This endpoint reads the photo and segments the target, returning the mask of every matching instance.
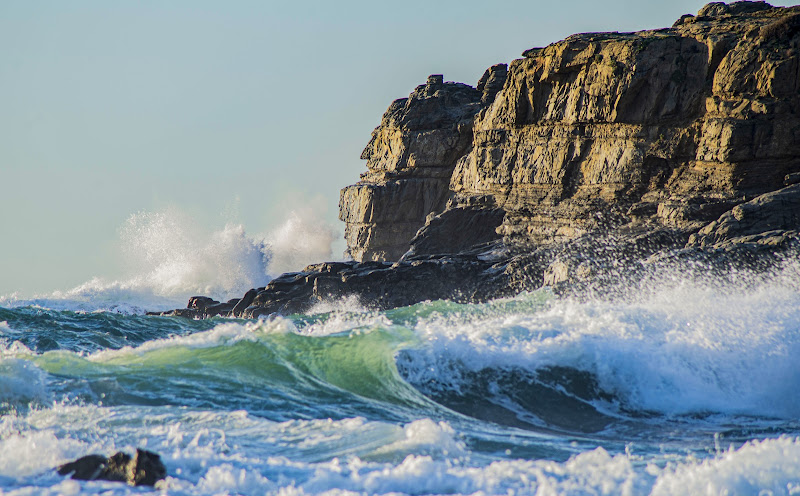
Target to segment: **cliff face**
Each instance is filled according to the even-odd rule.
[[[351,256],[357,260],[396,260],[408,250],[410,240],[425,222],[428,215],[443,211],[448,195],[448,186],[456,163],[468,150],[472,140],[472,124],[475,114],[491,102],[505,81],[506,66],[501,64],[488,69],[476,88],[458,83],[444,82],[441,75],[430,76],[426,85],[418,86],[408,98],[398,99],[391,104],[360,157],[367,160],[368,170],[359,182],[342,190],[340,200],[340,219],[346,223],[345,235]]]
[[[569,240],[595,230],[669,228],[692,234],[738,204],[783,186],[784,176],[800,170],[800,7],[774,8],[763,2],[740,2],[732,4],[711,3],[694,16],[684,16],[671,28],[633,33],[592,33],[575,35],[547,47],[528,50],[505,71],[493,67],[476,90],[452,83],[420,86],[408,99],[393,102],[364,152],[369,171],[359,183],[342,191],[341,217],[347,224],[347,242],[354,259],[397,260],[411,245],[413,254],[442,252],[457,234],[457,249],[501,235],[507,244],[539,246]],[[488,79],[495,86],[487,95]]]

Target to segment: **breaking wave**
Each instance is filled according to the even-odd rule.
[[[318,307],[319,313],[247,322],[68,312],[30,307],[0,308],[0,489],[5,493],[134,493],[138,489],[60,479],[51,467],[90,452],[109,453],[141,446],[163,453],[169,476],[159,487],[173,494],[574,494],[753,494],[765,489],[776,495],[798,492],[800,391],[800,280],[792,263],[770,277],[741,275],[725,282],[664,274],[655,286],[639,287],[628,297],[564,298],[544,289],[478,305],[436,301],[380,312],[368,311],[353,303]]]

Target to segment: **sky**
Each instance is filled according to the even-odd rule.
[[[547,45],[579,31],[631,31],[669,26],[684,13],[695,13],[705,2],[682,0],[528,1],[416,0],[401,2],[359,1],[265,1],[148,0],[124,2],[4,0],[0,5],[0,211],[0,294],[31,294],[71,288],[96,276],[113,278],[124,266],[121,230],[133,214],[176,209],[209,231],[235,222],[254,235],[276,229],[293,210],[308,209],[343,233],[343,226],[337,219],[339,189],[357,181],[366,164],[358,157],[390,101],[408,94],[430,74],[444,74],[446,80],[475,84],[487,66],[516,59],[527,48]]]

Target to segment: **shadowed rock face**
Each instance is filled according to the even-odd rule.
[[[391,104],[362,155],[368,167],[358,183],[341,190],[340,213],[352,262],[318,264],[282,277],[229,303],[192,299],[188,308],[171,313],[198,318],[222,314],[249,317],[306,310],[316,302],[350,293],[380,309],[438,298],[477,301],[549,285],[559,288],[632,281],[661,264],[682,264],[694,260],[723,271],[733,267],[769,268],[784,257],[800,255],[800,7],[775,8],[764,2],[714,3],[701,8],[697,16],[685,15],[669,28],[633,33],[588,33],[575,35],[546,47],[527,50],[519,60],[490,67],[474,88],[433,76],[410,95]]]
[[[800,226],[800,183],[779,190],[762,195],[749,202],[738,205],[701,229],[689,239],[689,246],[712,246],[717,247],[737,242],[753,242],[776,236],[782,236],[785,231],[797,230]]]
[[[286,273],[271,281],[267,286],[249,291],[254,297],[245,309],[234,308],[224,312],[217,311],[220,302],[192,297],[187,308],[153,314],[197,319],[221,316],[244,318],[255,318],[278,314],[306,313],[319,303],[331,301],[350,295],[358,296],[365,308],[386,309],[410,305],[425,300],[450,299],[460,302],[484,301],[498,296],[511,294],[507,276],[504,272],[505,262],[497,258],[479,256],[479,252],[466,252],[452,255],[416,258],[412,261],[392,264],[388,262],[329,262],[312,265],[299,272]]]

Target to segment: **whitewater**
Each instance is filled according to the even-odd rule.
[[[293,214],[280,228],[264,236],[250,237],[240,225],[229,225],[205,236],[191,230],[189,220],[175,211],[134,214],[120,232],[130,264],[129,276],[115,279],[95,278],[78,287],[44,295],[0,295],[0,493],[16,495],[61,494],[266,494],[287,495],[420,494],[543,495],[570,494],[800,494],[800,261],[790,260],[766,275],[743,272],[704,277],[668,268],[628,291],[579,297],[558,296],[547,288],[485,303],[464,304],[438,300],[380,312],[353,298],[324,302],[307,313],[251,321],[221,318],[202,320],[149,316],[144,312],[185,306],[188,296],[204,294],[220,300],[239,296],[285,271],[330,258],[335,231],[307,214]],[[72,480],[58,475],[53,467],[91,453],[133,452],[138,447],[161,454],[169,475],[154,488],[132,487],[113,482]]]

